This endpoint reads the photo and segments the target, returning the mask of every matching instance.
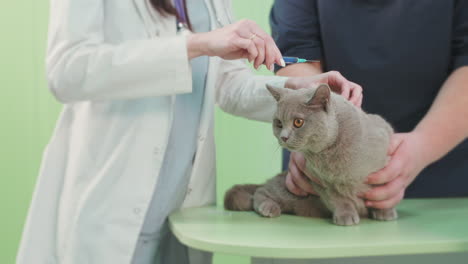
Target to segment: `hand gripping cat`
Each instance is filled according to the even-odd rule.
[[[331,92],[328,85],[322,84],[315,88],[307,88],[295,90],[266,85],[268,89],[277,102],[277,109],[273,122],[273,131],[280,145],[288,150],[302,153],[306,160],[306,170],[320,180],[320,184],[310,181],[319,196],[298,197],[287,190],[285,184],[286,172],[279,174],[262,185],[236,185],[226,192],[224,204],[226,209],[244,211],[254,210],[261,215],[267,217],[276,217],[282,213],[295,214],[301,216],[331,217],[336,225],[354,225],[359,223],[361,217],[370,217],[377,220],[393,220],[398,217],[395,209],[378,209],[366,208],[364,202],[357,194],[367,192],[371,186],[365,183],[366,176],[384,167],[388,159],[387,154],[393,129],[384,119],[377,115],[366,113],[349,102],[344,97]]]

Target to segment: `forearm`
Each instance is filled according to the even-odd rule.
[[[297,77],[307,77],[317,75],[323,73],[321,63],[319,62],[315,62],[311,63],[304,63],[288,65],[288,66],[281,69],[277,71],[276,75],[278,76]],[[300,88],[298,87],[302,84],[294,82],[291,78],[286,82],[285,86],[291,88]]]
[[[300,77],[311,76],[323,73],[322,67],[320,62],[314,62],[312,63],[304,63],[289,65],[279,70],[278,71],[276,75],[281,76],[296,77]]]
[[[230,114],[254,120],[266,122],[271,122],[274,112],[276,108],[276,104],[273,98],[264,85],[268,82],[275,82],[277,86],[283,86],[287,78],[283,77],[267,76],[258,76],[254,75],[251,69],[246,65],[244,60],[221,60],[220,65],[217,67],[219,71],[217,75],[216,90],[216,103],[222,110]]]
[[[420,135],[426,143],[427,149],[422,152],[426,155],[425,159],[431,163],[441,158],[461,142],[468,137],[468,67],[462,67],[453,72],[443,85],[432,106],[427,114],[414,130],[414,132]]]
[[[200,34],[203,34],[201,33],[199,34],[189,34],[187,37],[187,52],[189,60],[200,56],[205,55],[206,52],[202,51],[205,45],[203,42],[203,39]]]

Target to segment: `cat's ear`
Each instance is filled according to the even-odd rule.
[[[270,93],[275,99],[276,101],[280,101],[281,97],[287,92],[287,89],[285,88],[276,87],[270,84],[266,84],[266,87]]]
[[[323,110],[328,111],[329,106],[330,102],[331,92],[330,87],[326,84],[320,84],[316,89],[315,93],[312,97],[307,103],[308,106],[317,107],[321,107]]]

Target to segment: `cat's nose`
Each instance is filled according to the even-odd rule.
[[[286,137],[285,138],[284,136],[280,138],[284,141],[282,142],[288,142],[286,141],[290,138]]]

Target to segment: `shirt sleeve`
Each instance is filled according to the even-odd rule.
[[[299,57],[312,60],[318,60],[322,59],[322,49],[320,28],[317,10],[317,4],[315,0],[275,0],[270,15],[270,24],[273,37],[283,56],[288,56]]]
[[[452,48],[453,70],[463,66],[468,66],[468,0],[458,0],[456,3],[455,8],[454,23],[452,43]]]

